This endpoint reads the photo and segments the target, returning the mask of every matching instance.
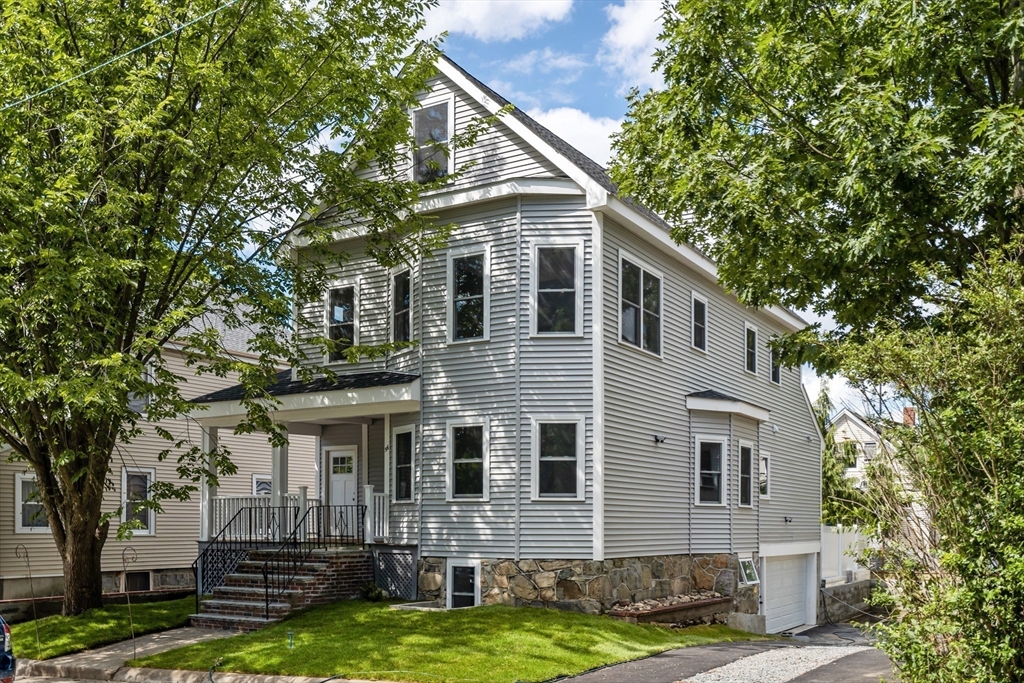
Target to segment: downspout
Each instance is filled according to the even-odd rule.
[[[518,195],[516,217],[516,297],[514,341],[515,412],[515,496],[514,519],[514,560],[520,561],[521,505],[522,418],[521,411],[521,332],[522,290],[522,195]]]

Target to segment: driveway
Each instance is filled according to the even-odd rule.
[[[834,627],[817,627],[796,637],[775,641],[699,646],[670,651],[646,659],[614,666],[567,679],[567,683],[674,683],[681,681],[697,683],[876,683],[881,680],[893,683],[898,681],[885,654],[873,647],[860,631],[848,625],[841,624]]]

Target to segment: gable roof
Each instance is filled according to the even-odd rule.
[[[440,50],[436,50],[438,70],[486,109],[493,114],[505,107],[510,107],[510,118],[503,120],[512,130],[586,191],[588,208],[609,214],[635,231],[644,233],[647,240],[687,263],[697,272],[720,286],[715,262],[691,245],[678,243],[670,236],[671,226],[656,213],[626,197],[618,196],[618,188],[604,168],[521,110],[502,96],[470,74]],[[787,329],[798,332],[809,324],[792,311],[782,306],[760,309],[774,318]]]
[[[876,427],[870,424],[867,419],[846,407],[844,407],[834,416],[828,422],[828,426],[832,429],[841,419],[847,419],[858,424],[863,429],[868,432],[881,436],[881,431]]]

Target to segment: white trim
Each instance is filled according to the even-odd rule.
[[[454,91],[446,94],[428,95],[408,110],[409,124],[409,130],[411,134],[411,142],[408,152],[408,161],[409,165],[408,178],[411,182],[417,182],[415,176],[415,153],[417,149],[416,142],[415,115],[417,111],[443,103],[448,105],[448,129],[447,134],[449,138],[443,142],[447,148],[447,159],[448,163],[447,176],[451,176],[455,171],[455,148],[451,145],[451,140],[455,136],[456,118],[456,101]]]
[[[570,180],[555,178],[519,178],[506,181],[495,182],[467,188],[453,189],[433,192],[421,198],[414,209],[418,213],[432,212],[457,206],[462,207],[503,198],[526,195],[569,196],[580,196],[586,194],[579,186]],[[370,228],[363,226],[343,229],[338,234],[346,238],[357,237],[368,233]]]
[[[746,372],[755,376],[759,374],[759,332],[757,326],[745,321],[744,326],[742,349],[743,347],[743,367]],[[754,369],[750,370],[748,364],[748,354],[750,350],[748,347],[748,333],[752,330],[754,333],[754,344],[753,348],[754,356]]]
[[[482,417],[468,417],[446,421],[446,441],[445,445],[446,461],[446,483],[445,490],[446,502],[453,503],[472,503],[489,502],[489,446],[490,418],[486,416]],[[482,442],[482,478],[482,495],[477,497],[454,496],[454,448],[453,429],[458,426],[481,426],[483,431]]]
[[[417,498],[416,483],[415,475],[417,459],[416,455],[417,451],[416,424],[410,424],[392,428],[391,433],[391,440],[389,477],[391,482],[390,491],[390,500],[392,504],[404,505],[415,503]],[[410,489],[410,497],[406,499],[396,499],[395,494],[397,482],[397,460],[395,456],[397,452],[396,444],[398,434],[411,433]]]
[[[603,216],[595,211],[592,215],[592,305],[593,313],[592,317],[593,415],[593,453],[592,457],[593,497],[592,503],[593,515],[593,557],[595,561],[604,561],[604,546],[604,407],[605,403],[604,368],[605,327],[604,316],[604,275]]]
[[[702,507],[726,507],[728,503],[728,473],[729,465],[728,446],[729,438],[721,436],[694,434],[693,462],[694,480],[694,505]],[[720,503],[700,502],[700,448],[703,443],[717,443],[721,445],[720,462]]]
[[[695,290],[691,290],[690,327],[690,348],[705,354],[709,354],[710,338],[709,332],[710,328],[709,320],[710,318],[710,307],[708,297],[699,293]],[[695,311],[694,302],[699,301],[703,303],[705,308],[704,323],[704,348],[698,347],[694,344],[694,329],[695,325],[694,314]]]
[[[447,254],[446,281],[446,294],[445,299],[446,313],[447,341],[448,345],[487,342],[490,338],[490,292],[491,288],[490,257],[490,244],[471,244],[458,247],[449,248]],[[484,262],[483,285],[483,337],[455,340],[454,335],[454,309],[453,261],[457,258],[482,254]]]
[[[761,451],[758,455],[757,461],[758,463],[758,473],[759,477],[758,482],[758,498],[764,500],[771,500],[771,494],[772,482],[771,477],[772,473],[771,456],[769,452],[765,451]],[[767,493],[763,494],[760,493],[760,475],[762,460],[767,461],[766,475],[766,487]]]
[[[272,479],[271,475],[267,474],[260,474],[254,473],[251,475],[252,481],[252,496],[261,495],[257,491],[257,480],[264,480],[272,484]]]
[[[581,502],[585,500],[585,431],[586,423],[585,416],[577,414],[539,414],[531,416],[531,501],[536,502]],[[576,496],[557,497],[553,496],[542,496],[539,491],[540,439],[540,424],[568,424],[576,424]]]
[[[759,545],[758,555],[763,558],[793,555],[805,555],[820,552],[820,538],[815,541],[802,541],[771,543],[763,543]]]
[[[369,416],[390,413],[419,412],[420,396],[420,378],[408,383],[377,387],[317,392],[279,396],[270,407],[269,416],[276,421],[284,422]],[[196,405],[192,416],[204,426],[233,427],[246,417],[247,412],[241,402],[236,400]]]
[[[634,256],[631,252],[620,248],[618,252],[617,283],[617,298],[616,302],[617,320],[616,340],[621,346],[634,349],[659,359],[663,359],[664,351],[665,324],[666,320],[664,302],[665,278],[660,270],[650,266],[646,260]],[[635,345],[622,339],[622,273],[623,261],[628,261],[632,264],[641,268],[640,297],[640,327],[638,334],[640,345]],[[659,329],[658,352],[651,351],[643,347],[643,273],[649,273],[659,279]]]
[[[743,439],[739,439],[737,447],[737,478],[739,486],[737,501],[737,507],[747,509],[752,509],[755,498],[754,492],[756,475],[755,460],[756,456],[753,442]],[[742,503],[743,484],[742,463],[742,450],[747,447],[751,453],[750,474],[750,501],[747,505]]]
[[[396,343],[395,334],[396,294],[394,282],[397,275],[408,272],[409,276],[409,307],[407,313],[409,320],[409,342],[417,337],[413,328],[414,318],[414,277],[414,268],[404,263],[390,269],[388,283],[388,317],[389,339],[392,343]],[[401,353],[412,349],[404,349]]]
[[[747,585],[757,585],[761,583],[760,576],[757,565],[753,562],[752,555],[748,554],[738,558],[739,570],[739,579],[742,584]],[[754,574],[755,579],[752,581],[747,581],[742,566],[744,562],[749,562]]]
[[[453,609],[452,604],[453,570],[455,566],[464,567],[470,567],[474,568],[474,587],[476,591],[474,598],[474,606],[480,606],[482,603],[482,592],[480,583],[481,565],[480,559],[447,558],[446,563],[446,581],[445,585],[446,609]]]
[[[149,490],[156,481],[156,471],[154,468],[138,467],[130,467],[122,466],[121,489],[121,523],[125,523],[128,521],[127,490],[127,477],[129,473],[134,474],[144,474],[148,476],[148,481],[146,495],[146,500],[149,500]],[[131,529],[133,535],[152,536],[156,534],[156,517],[155,510],[151,509],[147,509],[148,517],[148,529]]]
[[[38,482],[35,473],[28,473],[15,473],[14,478],[15,494],[14,496],[15,534],[52,534],[52,530],[50,529],[48,519],[46,527],[26,527],[22,526],[22,508],[25,502],[22,498],[22,482],[27,481]],[[45,517],[45,508],[43,512]]]
[[[330,337],[330,295],[332,290],[353,287],[353,333],[352,346],[358,346],[360,342],[360,298],[361,276],[351,276],[330,281],[325,288],[323,303],[323,330],[325,339]],[[322,365],[350,365],[344,357],[337,360],[331,360],[329,352],[325,352],[322,361]]]
[[[583,336],[584,298],[584,238],[574,239],[553,237],[533,238],[530,243],[530,272],[529,291],[530,337],[542,339],[547,338],[563,339]],[[575,305],[575,328],[573,332],[538,332],[538,306],[537,301],[539,268],[538,249],[550,247],[573,247],[575,251],[574,267]]]
[[[770,411],[739,400],[729,400],[686,396],[686,408],[691,411],[696,410],[708,412],[729,413],[745,416],[760,422],[767,422],[770,418]]]

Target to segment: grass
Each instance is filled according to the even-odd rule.
[[[54,616],[38,619],[40,649],[36,648],[35,626],[31,621],[11,625],[13,645],[16,657],[42,660],[78,652],[131,638],[128,608],[125,604],[112,604],[102,608],[94,609],[74,617]],[[194,613],[195,601],[194,596],[176,600],[133,604],[132,611],[136,636],[170,629],[186,625],[190,614]]]
[[[144,667],[205,670],[220,658],[219,671],[323,677],[342,675],[354,678],[411,681],[430,683],[482,681],[509,683],[545,680],[685,646],[758,638],[723,626],[699,626],[677,631],[657,626],[628,624],[607,617],[540,609],[495,606],[444,612],[391,611],[386,603],[346,601],[306,611],[260,631],[226,639],[202,643],[146,657],[131,664]],[[288,632],[294,633],[294,649],[288,648]]]

